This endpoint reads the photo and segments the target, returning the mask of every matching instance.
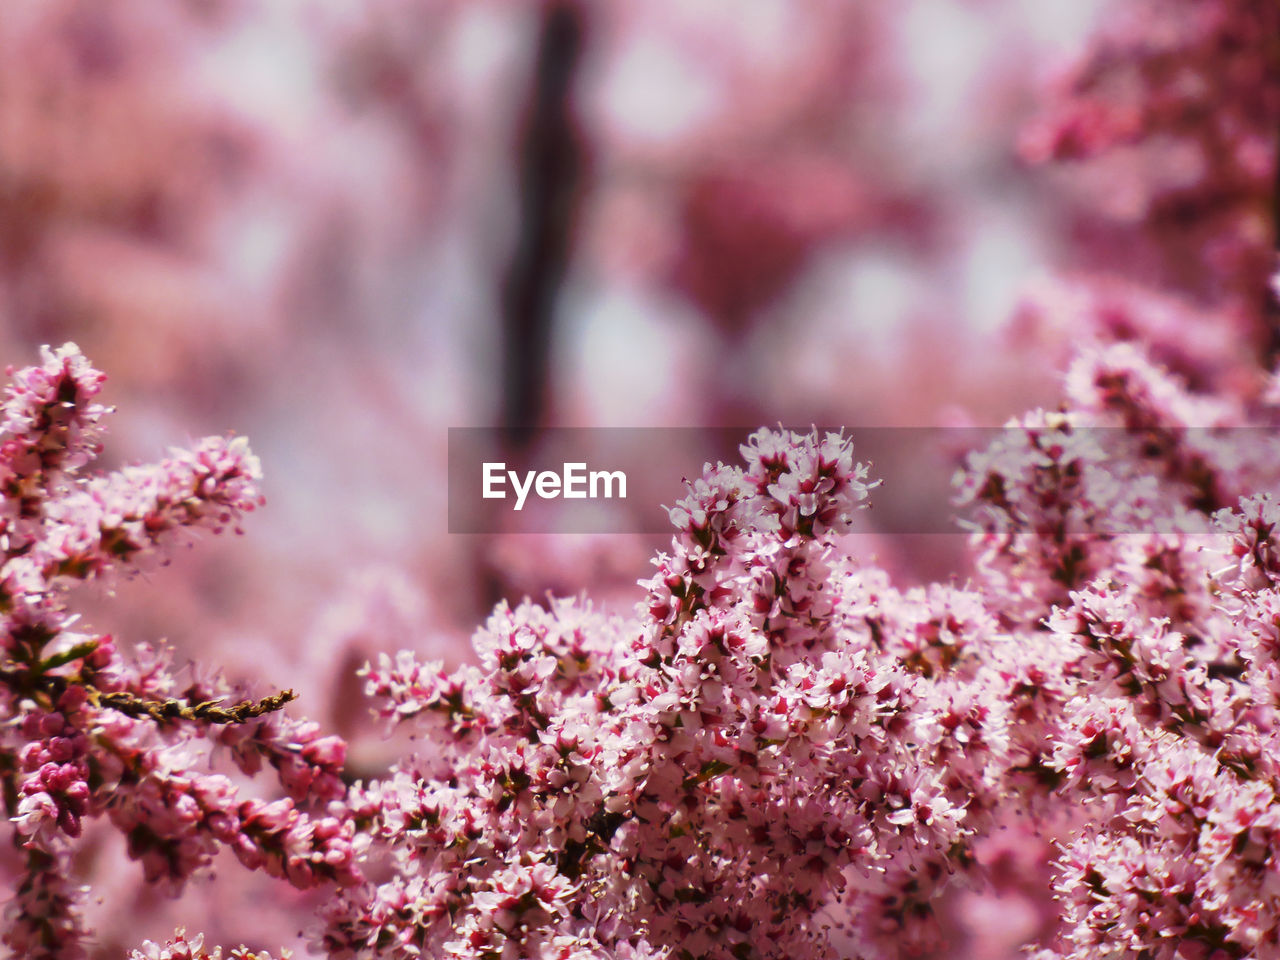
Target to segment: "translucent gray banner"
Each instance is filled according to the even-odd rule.
[[[1211,513],[1249,494],[1270,491],[1280,496],[1280,427],[1144,428],[908,428],[896,427],[816,428],[841,432],[852,440],[855,460],[870,465],[870,477],[881,481],[856,521],[855,532],[886,534],[964,533],[973,528],[1058,535],[1212,531]],[[667,510],[686,494],[684,480],[702,476],[704,463],[742,464],[739,447],[758,428],[560,428],[532,431],[514,438],[490,427],[449,429],[448,530],[455,534],[508,533],[664,533],[672,530]],[[967,462],[966,484],[956,478]]]

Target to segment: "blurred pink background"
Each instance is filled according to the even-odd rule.
[[[447,534],[445,440],[450,425],[511,428],[513,459],[535,451],[540,426],[991,425],[1056,397],[1072,328],[1065,276],[1104,264],[1121,276],[1146,277],[1156,257],[1130,236],[1140,203],[1113,190],[1101,206],[1090,173],[1030,166],[1018,152],[1056,75],[1083,49],[1101,5],[1097,0],[907,0],[897,4],[767,0],[512,3],[495,0],[9,0],[0,21],[0,359],[19,366],[34,360],[38,344],[75,340],[110,379],[104,399],[115,405],[104,466],[149,458],[206,433],[245,433],[264,464],[268,502],[240,538],[213,539],[113,591],[85,589],[90,620],[128,643],[166,639],[178,652],[269,688],[295,687],[299,711],[352,738],[355,774],[376,774],[391,756],[367,718],[355,669],[374,652],[409,646],[456,662],[472,629],[497,599],[584,591],[625,613],[662,537]],[[173,905],[140,888],[127,910],[105,905],[96,919],[103,957],[184,923],[218,941],[301,946],[298,917],[280,912],[290,893],[257,879],[199,889]],[[960,575],[958,537],[865,539],[903,583]],[[1012,950],[1039,922],[1015,905],[1001,915]],[[121,850],[105,849],[88,869],[134,878]],[[1236,344],[1207,332],[1204,348],[1229,368]],[[957,923],[988,927],[982,913],[1007,909],[985,899]]]

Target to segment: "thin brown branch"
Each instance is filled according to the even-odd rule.
[[[172,698],[162,700],[143,698],[127,692],[97,692],[95,700],[99,706],[111,708],[132,717],[148,717],[158,722],[177,719],[222,724],[240,724],[278,710],[297,697],[293,690],[286,690],[257,701],[245,700],[228,707],[220,706],[222,699],[196,703]]]

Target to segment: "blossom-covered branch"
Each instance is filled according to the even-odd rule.
[[[303,812],[289,796],[272,802],[244,797],[226,776],[201,770],[201,758],[226,729],[248,729],[239,741],[241,767],[250,767],[265,755],[290,785],[332,777],[343,756],[338,743],[312,753],[303,748],[284,762],[261,727],[294,696],[292,691],[249,699],[223,683],[177,692],[169,665],[143,648],[139,660],[125,657],[111,636],[78,632],[65,595],[68,583],[126,570],[160,551],[183,530],[224,530],[261,504],[259,464],[244,440],[211,437],[152,466],[130,466],[109,475],[89,477],[80,472],[98,451],[97,428],[107,409],[95,400],[104,379],[71,344],[43,352],[41,365],[16,372],[6,395],[0,427],[0,687],[0,776],[12,837],[25,855],[25,875],[5,913],[3,941],[17,956],[71,958],[83,955],[85,933],[76,917],[83,894],[75,883],[71,859],[88,819],[104,818],[125,836],[130,856],[141,861],[147,878],[177,888],[209,864],[219,847],[229,847],[247,867],[285,878],[298,887],[356,882],[354,829],[329,815]]]

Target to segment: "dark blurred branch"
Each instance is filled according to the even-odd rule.
[[[1266,354],[1264,358],[1265,368],[1269,371],[1275,370],[1280,358],[1280,290],[1276,281],[1277,274],[1273,272],[1272,282],[1268,284],[1264,314],[1264,321],[1266,325]],[[1274,143],[1273,170],[1270,221],[1272,231],[1273,271],[1280,269],[1280,136]]]
[[[500,425],[512,447],[525,446],[544,421],[548,399],[548,372],[556,299],[566,271],[573,214],[581,173],[582,151],[575,127],[571,103],[573,80],[583,43],[582,12],[575,2],[551,2],[544,12],[531,97],[519,146],[519,235],[502,291],[502,367],[503,401]]]

